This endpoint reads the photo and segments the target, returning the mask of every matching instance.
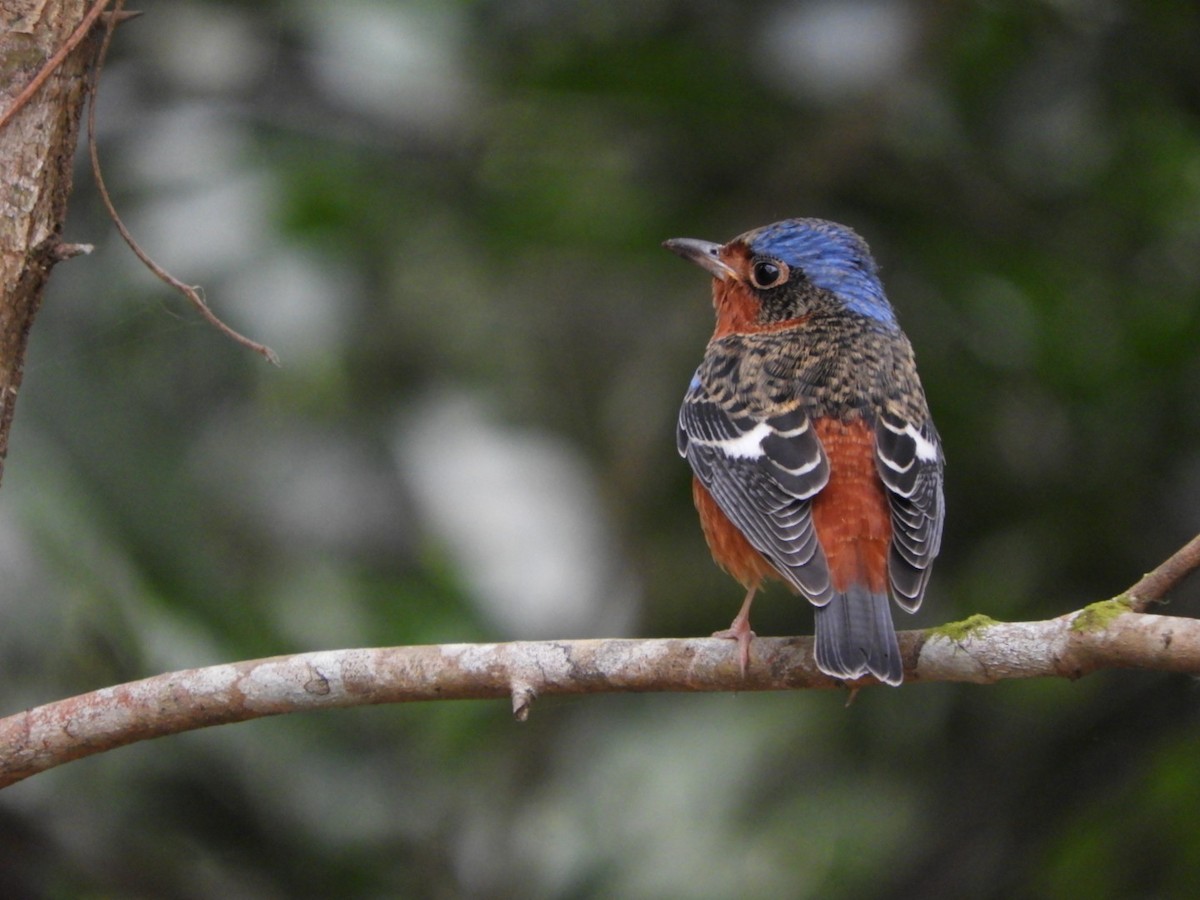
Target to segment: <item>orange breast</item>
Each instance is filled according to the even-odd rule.
[[[697,479],[693,477],[693,497],[699,516],[703,532],[715,562],[748,589],[759,586],[765,577],[777,577],[775,571],[763,556],[754,549],[738,529],[721,510],[706,488]]]
[[[812,513],[815,532],[826,556],[834,589],[840,592],[855,584],[864,585],[874,593],[885,593],[887,586],[887,561],[891,532],[890,510],[885,488],[876,471],[873,431],[864,420],[845,423],[830,419],[817,419],[812,423],[830,461],[830,478],[826,486],[813,500]]]

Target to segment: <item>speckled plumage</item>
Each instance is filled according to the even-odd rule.
[[[821,220],[792,219],[751,231],[722,246],[686,239],[669,240],[666,246],[712,273],[717,328],[680,408],[678,448],[694,470],[696,501],[705,535],[717,562],[748,588],[747,600],[727,636],[738,638],[746,666],[750,637],[748,607],[764,577],[777,577],[817,607],[817,663],[826,673],[850,679],[868,673],[896,685],[904,673],[887,603],[889,596],[910,612],[920,604],[942,532],[942,454],[916,370],[912,349],[887,301],[866,243],[849,228]]]
[[[872,320],[832,310],[813,312],[804,323],[782,330],[726,335],[711,342],[696,375],[715,397],[759,414],[770,414],[787,405],[801,403],[811,415],[846,418],[867,410],[885,410],[914,422],[929,419],[928,408],[918,379],[912,349],[906,337],[897,329],[885,329]]]

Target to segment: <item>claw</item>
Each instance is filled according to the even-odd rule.
[[[756,635],[750,627],[749,615],[756,588],[750,588],[740,610],[728,629],[721,630],[713,633],[713,638],[731,639],[737,641],[739,652],[739,661],[742,677],[745,678],[748,670],[751,644]]]

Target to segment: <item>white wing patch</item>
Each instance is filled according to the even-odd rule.
[[[882,426],[893,434],[905,436],[913,442],[915,460],[924,463],[936,463],[941,459],[937,444],[927,438],[912,423],[904,423],[903,428],[898,428],[895,422],[884,416],[881,420]],[[902,474],[910,470],[913,464],[912,460],[902,466],[886,455],[880,454],[880,461],[891,470]]]
[[[750,430],[735,438],[707,441],[693,439],[693,442],[719,449],[729,458],[753,460],[762,458],[764,454],[762,442],[773,430],[767,422],[759,422]]]
[[[920,433],[912,424],[907,423],[903,432],[914,441],[917,459],[926,462],[937,462],[940,457],[937,445]]]
[[[765,454],[762,444],[765,438],[772,434],[785,439],[796,438],[807,432],[810,426],[806,417],[797,428],[779,431],[766,421],[759,422],[752,428],[734,438],[707,440],[693,437],[690,442],[718,449],[728,457],[734,459],[756,460],[762,458]],[[804,475],[814,470],[823,462],[819,455],[800,467],[794,469],[779,465],[780,468],[794,475]]]

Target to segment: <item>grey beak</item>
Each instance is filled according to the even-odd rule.
[[[702,240],[687,238],[673,238],[664,242],[663,246],[684,259],[694,263],[707,271],[715,278],[724,280],[737,279],[737,273],[720,259],[719,255],[722,245]]]

